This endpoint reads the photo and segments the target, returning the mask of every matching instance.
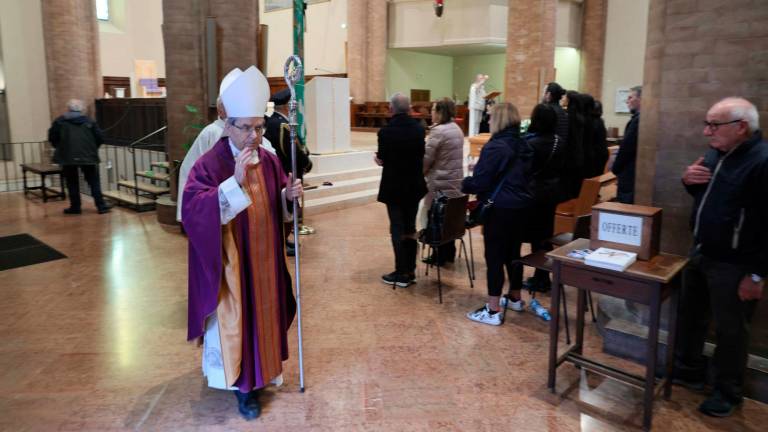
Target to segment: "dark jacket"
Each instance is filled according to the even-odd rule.
[[[712,172],[712,177],[708,184],[687,186],[687,190],[695,199],[691,220],[695,244],[699,247],[702,254],[713,259],[726,262],[745,265],[750,273],[754,273],[764,277],[768,275],[768,231],[764,226],[768,218],[768,201],[764,192],[768,189],[768,142],[763,140],[761,131],[756,131],[752,137],[727,154],[711,148],[704,156],[704,163]]]
[[[607,131],[603,119],[598,117],[593,117],[592,120],[593,124],[591,141],[590,142],[591,146],[590,150],[591,154],[589,171],[586,172],[586,178],[589,178],[601,175],[605,172],[605,167],[609,157],[609,152],[606,143]]]
[[[416,203],[426,194],[427,190],[423,172],[423,160],[425,152],[425,130],[421,123],[404,113],[394,115],[387,124],[378,131],[378,147],[377,156],[383,163],[383,168],[378,197],[378,201],[388,204],[404,205]]]
[[[568,113],[560,106],[559,102],[556,102],[548,104],[552,106],[556,113],[557,117],[557,124],[555,133],[559,136],[564,149],[567,145],[568,141],[569,128],[569,124]]]
[[[290,141],[290,129],[286,126],[289,124],[289,120],[276,110],[271,117],[267,117],[266,124],[266,129],[264,136],[272,145],[275,149],[284,171],[286,173],[292,172],[292,167]],[[312,164],[309,158],[307,149],[302,145],[297,145],[296,152],[297,162],[297,170],[300,174],[299,178],[303,178],[303,175],[311,170]]]
[[[562,143],[562,139],[556,135],[541,135],[534,133],[526,135],[525,139],[531,147],[533,151],[533,158],[531,171],[534,179],[535,189],[531,190],[537,203],[544,204],[556,204],[563,201],[563,192],[560,182],[561,174],[566,164],[565,155],[565,149]],[[555,137],[557,137],[557,144],[555,147]]]
[[[99,163],[98,148],[104,141],[102,133],[96,122],[79,112],[68,112],[55,120],[48,132],[48,140],[55,149],[53,162],[60,165],[94,165]]]
[[[484,201],[488,199],[501,181],[506,178],[502,187],[494,201],[494,207],[518,209],[531,207],[533,203],[533,196],[530,190],[529,184],[534,153],[532,147],[519,135],[519,129],[510,127],[494,134],[482,148],[480,156],[473,172],[473,176],[465,178],[462,183],[462,192],[469,194],[476,194],[479,200]]]
[[[612,172],[617,176],[617,186],[618,192],[630,192],[634,190],[636,167],[637,146],[639,122],[640,113],[636,112],[632,116],[626,126],[624,135],[616,158],[612,167]]]

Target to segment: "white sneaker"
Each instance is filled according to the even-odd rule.
[[[498,326],[502,324],[502,315],[501,311],[491,314],[486,304],[485,306],[475,311],[466,314],[467,318],[474,321],[490,325]]]
[[[506,295],[501,297],[499,303],[500,307],[510,309],[517,312],[524,312],[525,302],[521,299],[517,301],[511,301]]]

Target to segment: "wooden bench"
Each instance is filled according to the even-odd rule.
[[[599,176],[583,180],[582,186],[578,197],[574,199],[564,202],[557,206],[555,213],[555,226],[554,232],[558,233],[565,232],[573,232],[576,220],[580,216],[591,214],[591,207],[599,202],[611,199],[611,190],[615,188],[616,178],[613,173],[609,172]]]
[[[23,183],[23,189],[25,196],[29,193],[37,195],[34,191],[40,191],[40,195],[45,203],[50,198],[59,198],[65,201],[66,195],[64,181],[62,174],[62,168],[58,165],[39,163],[26,163],[20,165],[22,169]],[[60,190],[52,189],[47,187],[45,180],[48,175],[59,175]],[[29,172],[39,175],[41,179],[39,186],[28,186],[26,174]]]

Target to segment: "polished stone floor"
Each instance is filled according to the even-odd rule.
[[[0,431],[96,430],[437,431],[593,431],[638,430],[641,423],[641,391],[562,365],[555,395],[546,390],[547,325],[529,313],[508,313],[506,323],[499,328],[472,323],[463,314],[484,302],[485,283],[479,232],[474,235],[479,281],[471,290],[464,269],[457,265],[444,271],[445,303],[438,304],[434,275],[419,277],[418,285],[394,291],[378,281],[392,267],[384,206],[377,204],[315,216],[310,222],[318,234],[302,238],[303,310],[306,393],[298,392],[295,325],[290,338],[292,357],[285,365],[285,385],[265,392],[263,417],[248,423],[238,416],[233,395],[206,388],[200,373],[200,350],[186,341],[186,239],[175,231],[158,225],[153,212],[139,214],[119,208],[103,216],[87,205],[82,216],[62,216],[63,203],[29,201],[16,192],[0,194],[0,236],[26,232],[66,254],[70,258],[0,272],[3,313],[0,319]],[[675,386],[671,401],[657,401],[654,420],[655,430],[696,431],[766,430],[768,406],[750,400],[730,419],[709,419],[695,411],[702,396]],[[599,356],[600,339],[591,323],[587,327],[587,354]],[[629,365],[614,358],[615,365]]]

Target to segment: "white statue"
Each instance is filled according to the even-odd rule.
[[[474,83],[471,85],[469,93],[469,121],[468,136],[473,136],[478,134],[486,101],[485,99],[486,93],[484,86],[485,81],[489,78],[488,75],[481,74],[477,74]]]

